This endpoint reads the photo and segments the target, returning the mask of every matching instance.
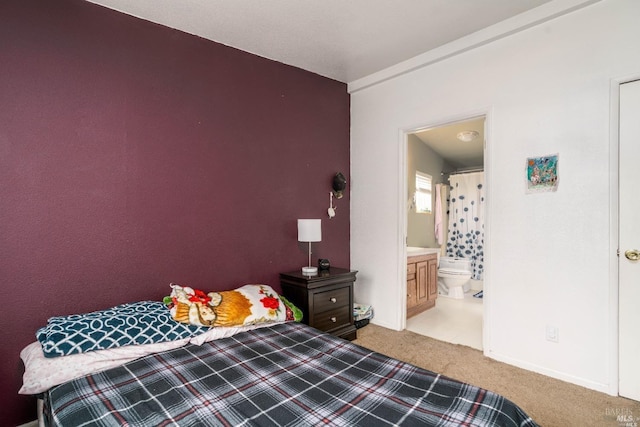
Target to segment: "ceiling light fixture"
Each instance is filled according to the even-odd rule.
[[[457,139],[464,142],[470,142],[477,138],[480,134],[476,131],[468,130],[467,131],[463,131],[458,133],[457,135]]]

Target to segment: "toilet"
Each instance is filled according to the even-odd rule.
[[[463,299],[465,291],[469,289],[469,283],[472,276],[471,260],[463,258],[441,257],[439,262],[438,271],[438,284],[439,294],[445,296],[458,299]]]

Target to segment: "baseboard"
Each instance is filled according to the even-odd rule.
[[[385,322],[379,322],[375,317],[370,320],[370,324],[376,325],[381,327],[395,331],[400,331],[403,330],[397,327],[398,326],[388,324]]]
[[[586,388],[592,390],[604,393],[608,395],[616,395],[611,393],[611,387],[607,384],[592,381],[584,378],[571,375],[558,371],[542,367],[538,365],[526,362],[489,351],[484,353],[486,356],[498,361],[530,371],[537,373],[559,380]]]

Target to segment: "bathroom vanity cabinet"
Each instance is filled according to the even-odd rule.
[[[435,306],[436,299],[438,294],[437,273],[437,253],[423,255],[413,256],[407,257],[407,318],[411,317]]]

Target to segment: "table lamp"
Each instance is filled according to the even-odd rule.
[[[321,219],[298,219],[298,242],[308,242],[308,251],[309,261],[308,266],[302,268],[302,274],[310,276],[317,275],[318,271],[317,267],[313,267],[311,264],[311,242],[321,242]]]

